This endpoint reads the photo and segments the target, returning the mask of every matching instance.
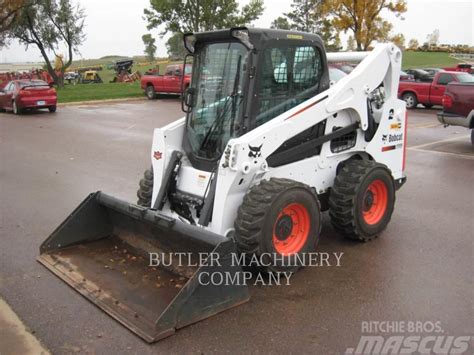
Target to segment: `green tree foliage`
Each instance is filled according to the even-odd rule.
[[[288,18],[280,16],[281,17],[276,18],[271,24],[271,28],[285,30],[290,30],[291,28],[291,26],[288,20]]]
[[[150,0],[150,8],[144,10],[145,17],[148,23],[148,29],[156,28],[160,27],[162,30],[161,35],[165,34],[169,31],[175,33],[209,31],[248,24],[260,17],[263,12],[264,8],[263,0],[252,0],[240,10],[237,0]]]
[[[83,42],[85,38],[84,31],[84,22],[85,16],[84,11],[79,5],[74,6],[70,0],[29,0],[27,6],[24,7],[8,34],[10,38],[14,38],[18,40],[27,47],[33,45],[37,47],[41,53],[45,61],[47,69],[57,85],[63,86],[63,74],[72,63],[74,53],[78,53],[78,48]],[[54,69],[54,65],[48,57],[48,52],[53,52],[55,57],[60,57],[59,48],[67,48],[67,58],[59,67],[60,75]]]
[[[293,0],[291,12],[284,14],[284,17],[279,17],[272,22],[272,28],[289,29],[293,30],[319,34],[324,42],[326,47],[330,51],[339,50],[341,45],[338,33],[334,29],[330,20],[324,13],[324,0]]]
[[[178,32],[176,33],[175,33],[170,37],[166,43],[166,47],[168,52],[169,57],[174,60],[181,59],[183,59],[187,52],[184,46],[183,38],[183,34]]]
[[[155,61],[155,56],[157,48],[155,44],[156,40],[152,36],[151,34],[145,34],[142,36],[142,40],[145,46],[145,48],[144,53],[147,55],[147,59],[151,62]]]

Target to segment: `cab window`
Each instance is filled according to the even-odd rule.
[[[451,74],[447,74],[443,73],[442,75],[441,73],[438,79],[438,84],[441,85],[446,85],[452,81],[454,80],[452,75]]]
[[[173,71],[174,67],[172,66],[168,67],[166,69],[165,75],[173,75]]]
[[[261,78],[258,91],[258,111],[256,121],[257,127],[297,105],[312,97],[318,90],[322,72],[322,64],[321,55],[317,47],[310,46],[275,46],[263,50],[263,61]]]

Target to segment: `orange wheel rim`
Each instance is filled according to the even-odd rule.
[[[305,206],[299,203],[291,203],[282,209],[282,210],[277,217],[273,227],[273,244],[275,249],[279,254],[287,256],[299,253],[307,241],[310,229],[310,217],[308,211]]]
[[[388,202],[388,190],[386,185],[381,179],[377,179],[370,184],[365,192],[363,200],[363,218],[365,222],[369,225],[373,225],[379,223],[384,216],[387,208]]]

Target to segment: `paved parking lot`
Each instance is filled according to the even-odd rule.
[[[286,353],[310,352],[328,354],[345,352],[346,348],[355,347],[361,336],[361,321],[439,321],[446,336],[474,335],[473,270],[474,151],[470,141],[470,130],[458,127],[443,128],[435,119],[436,110],[417,109],[409,113],[407,165],[408,183],[398,192],[396,207],[392,221],[382,237],[366,244],[352,243],[335,234],[325,215],[320,251],[344,252],[340,267],[303,269],[292,277],[291,286],[272,287],[252,286],[250,302],[183,329],[174,336],[151,346],[142,341],[66,285],[35,261],[41,243],[91,191],[101,190],[125,200],[134,201],[139,178],[149,165],[149,153],[153,128],[163,125],[181,116],[178,99],[152,101],[61,107],[56,114],[38,113],[18,117],[4,113],[0,114],[0,294],[33,332],[53,353],[217,353],[235,352]]]

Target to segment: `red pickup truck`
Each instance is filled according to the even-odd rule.
[[[443,110],[437,114],[438,120],[445,125],[453,125],[465,127],[471,129],[471,141],[474,145],[474,82],[470,83],[450,83],[447,87],[444,95],[442,99]]]
[[[459,64],[458,64],[454,67],[444,68],[445,71],[468,72],[466,73],[474,74],[474,68],[471,64],[461,63]]]
[[[187,64],[184,70],[184,79],[183,76],[183,64],[167,65],[164,76],[158,73],[150,72],[142,76],[141,81],[141,87],[144,91],[148,99],[155,99],[158,94],[172,94],[181,95],[181,89],[185,90],[189,85],[191,78],[192,64]],[[180,86],[183,79],[183,88]]]
[[[431,83],[419,82],[401,81],[399,84],[398,93],[398,97],[405,101],[408,109],[413,109],[420,103],[429,108],[435,105],[441,105],[443,96],[447,85],[451,82],[474,82],[474,76],[464,72],[453,72],[441,71],[436,73],[432,82]]]

